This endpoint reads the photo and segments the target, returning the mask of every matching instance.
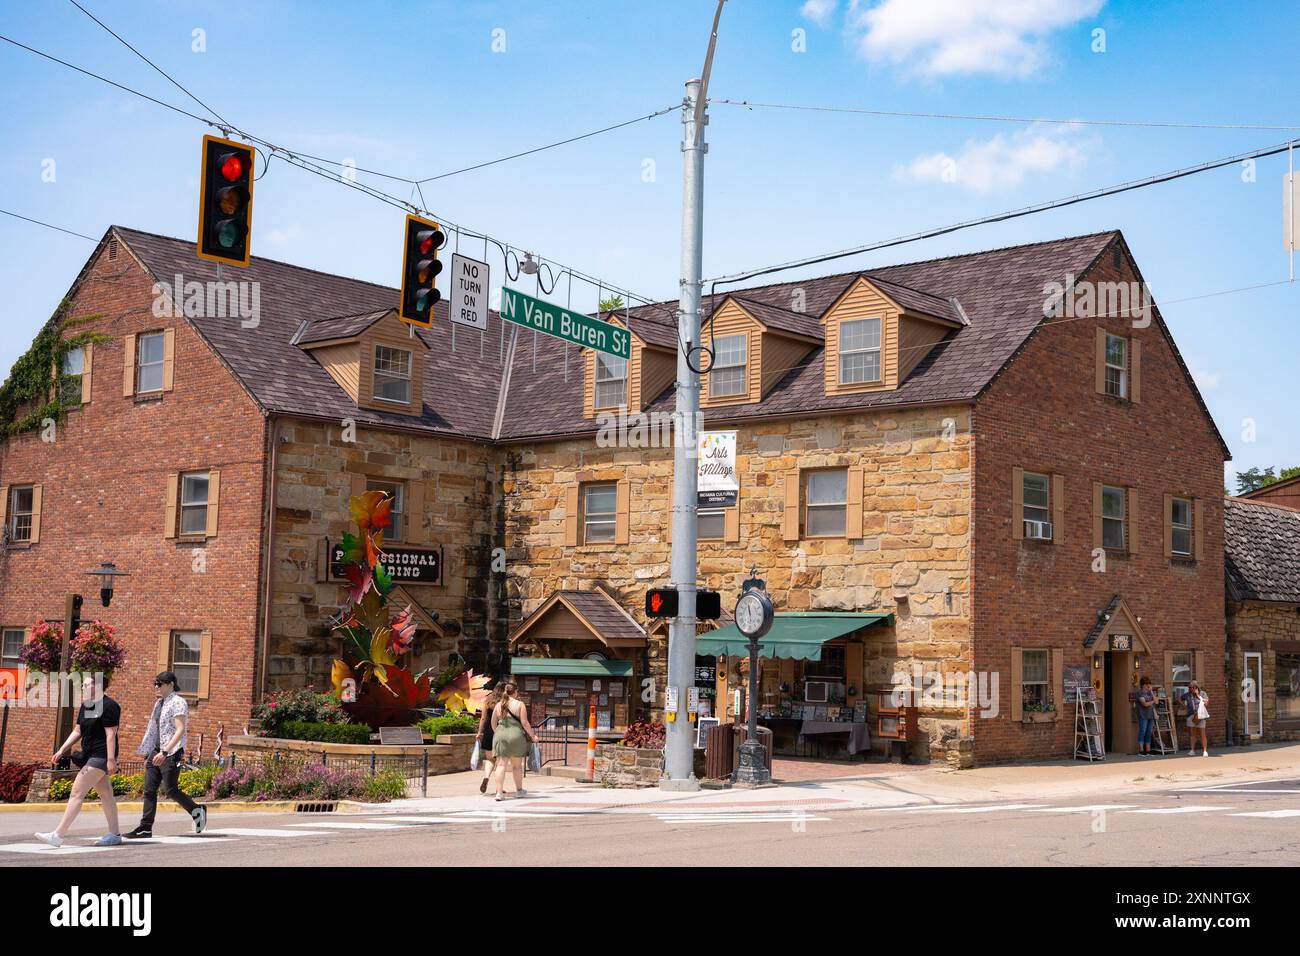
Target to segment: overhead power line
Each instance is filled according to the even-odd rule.
[[[1027,124],[1048,124],[1138,128],[1294,131],[1300,130],[1300,126],[1292,125],[1175,122],[1046,117],[1025,117],[979,114],[962,114],[882,110],[862,108],[773,103],[755,101],[712,98],[710,103],[751,108],[854,114],[893,118],[913,118]]]
[[[104,28],[192,99],[218,118],[213,119],[199,115],[125,85],[1,34],[0,40],[91,78],[229,134],[233,132],[266,150],[269,160],[277,157],[293,166],[363,193],[399,209],[427,215],[466,238],[481,240],[496,245],[505,258],[507,279],[517,279],[510,274],[509,256],[524,249],[522,245],[509,243],[453,222],[412,202],[318,165],[323,162],[410,183],[418,190],[420,181],[362,169],[343,162],[325,159],[282,146],[247,132],[224,120],[209,107],[127,42],[96,19]],[[549,263],[560,270],[556,277],[568,274],[604,292],[619,293],[627,298],[661,310],[666,310],[657,300],[554,261],[538,257],[539,261]],[[676,110],[675,106],[578,137],[583,138]],[[571,139],[518,154],[524,155],[563,144]],[[510,156],[468,168],[477,168],[516,157]],[[444,178],[454,172],[430,178]]]
[[[40,220],[21,215],[4,209],[0,209],[0,214],[6,215],[53,230],[94,242],[99,242],[96,238]]]
[[[1059,199],[1046,201],[1021,208],[825,254],[812,256],[706,280],[714,284],[730,283],[787,270],[813,265],[935,237],[982,225],[1005,221],[1167,182],[1249,160],[1280,154],[1300,144],[1300,139],[1294,139],[1282,143],[1115,185]]]

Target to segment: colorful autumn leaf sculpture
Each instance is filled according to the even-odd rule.
[[[454,713],[468,712],[478,714],[490,693],[485,689],[491,679],[486,676],[475,676],[472,668],[465,671],[445,686],[438,696],[438,700],[444,703],[447,709]]]
[[[394,581],[382,562],[383,530],[391,525],[392,497],[378,490],[350,498],[349,509],[360,535],[344,534],[341,544],[349,605],[336,629],[343,640],[343,660],[334,660],[331,675],[335,695],[342,699],[350,714],[375,726],[407,716],[431,697],[428,675],[415,676],[397,664],[398,656],[409,650],[416,630],[410,606],[391,616],[387,603]],[[354,692],[355,700],[345,699],[345,687]]]

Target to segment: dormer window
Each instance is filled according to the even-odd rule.
[[[881,381],[881,357],[880,352],[881,330],[881,318],[875,317],[866,319],[841,322],[839,334],[839,384],[854,384]]]
[[[628,370],[628,360],[601,352],[596,352],[595,408],[611,408],[625,406],[627,402]]]
[[[749,393],[746,373],[747,341],[747,333],[718,337],[714,343],[715,355],[713,364],[709,370],[709,395],[713,398],[743,395]]]
[[[411,400],[411,377],[412,351],[377,344],[375,348],[374,358],[373,399],[405,404],[409,404]]]

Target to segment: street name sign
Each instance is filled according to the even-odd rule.
[[[630,333],[623,327],[568,310],[509,288],[502,287],[500,315],[503,320],[582,346],[624,359],[630,358]]]
[[[488,264],[454,253],[451,260],[449,307],[450,321],[486,332],[488,325],[488,290],[490,286],[490,274]]]

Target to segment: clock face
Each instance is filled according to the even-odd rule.
[[[747,636],[756,633],[761,629],[765,614],[762,600],[755,594],[750,593],[743,596],[738,601],[735,612],[736,624],[739,630]]]

